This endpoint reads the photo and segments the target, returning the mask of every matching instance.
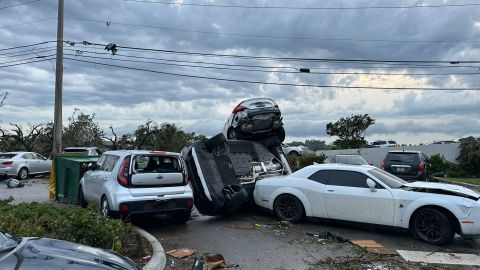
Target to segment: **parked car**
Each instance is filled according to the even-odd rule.
[[[398,146],[397,142],[392,140],[378,140],[373,142],[370,144],[374,147],[382,148],[385,147],[394,147]]]
[[[289,173],[290,168],[287,160],[280,148],[275,151],[278,140],[272,140],[273,145],[269,145],[267,141],[257,142],[238,140],[227,140],[223,134],[219,134],[209,139],[202,141],[196,141],[180,151],[188,169],[188,173],[194,193],[196,207],[200,213],[211,216],[231,213],[250,200],[253,202],[253,191],[255,187],[255,182],[262,178]]]
[[[395,175],[405,180],[412,181],[429,181],[431,177],[431,164],[430,164],[427,156],[420,151],[389,151],[381,164],[381,168],[386,171]]]
[[[67,241],[47,238],[31,237],[18,238],[5,232],[0,231],[0,269],[31,270],[47,269],[52,270],[61,270],[65,269],[74,270],[139,270],[142,269],[130,259],[114,252]]]
[[[281,144],[283,152],[287,155],[292,156],[298,156],[296,157],[303,155],[304,150],[305,149],[300,146],[290,146],[287,144],[283,143]]]
[[[462,186],[427,182],[419,182],[409,183],[387,172],[372,166],[366,165],[359,166],[339,164],[323,164],[308,166],[290,175],[265,178],[257,181],[254,194],[255,204],[270,210],[280,219],[296,223],[305,217],[313,217],[390,226],[408,229],[421,240],[433,244],[441,245],[450,241],[456,232],[464,238],[480,238],[480,194]]]
[[[71,154],[75,154],[83,156],[98,156],[102,154],[102,152],[96,147],[68,147],[63,150],[63,153]]]
[[[336,154],[338,155],[333,155],[328,157],[325,161],[324,163],[337,163],[355,165],[369,165],[369,164],[361,155],[349,154]]]
[[[285,132],[282,121],[281,113],[277,105],[273,100],[266,98],[253,98],[241,102],[234,108],[223,129],[223,133],[226,138],[230,140],[242,140],[246,139],[251,140],[261,139],[270,135],[276,135],[280,142],[283,142],[285,138]]]
[[[33,175],[50,173],[51,169],[51,162],[52,161],[37,153],[31,152],[9,152],[5,153],[0,153],[0,176],[11,176],[16,177],[20,180],[24,180]]]
[[[189,220],[193,203],[193,194],[189,182],[186,168],[182,159],[178,153],[138,150],[123,150],[119,151],[108,151],[102,154],[93,170],[86,172],[80,181],[79,200],[82,206],[86,206],[89,202],[100,207],[103,215],[107,217],[120,215],[123,219],[136,214],[151,214],[156,213],[171,214],[177,221],[184,222]]]

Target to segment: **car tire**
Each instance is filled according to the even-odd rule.
[[[205,141],[204,144],[207,150],[207,151],[211,152],[226,141],[226,139],[222,132]]]
[[[80,186],[79,191],[78,199],[79,203],[82,208],[86,208],[88,204],[84,197],[84,194],[82,186]]]
[[[288,221],[294,223],[298,222],[302,220],[305,214],[304,206],[300,200],[296,197],[292,195],[288,194],[284,194],[277,197],[274,202],[273,209],[275,215],[281,220]]]
[[[26,167],[22,167],[19,171],[17,177],[18,180],[26,180],[28,178],[29,172],[27,168]]]
[[[282,142],[284,141],[286,136],[284,127],[282,126],[276,130],[275,133],[279,141]]]
[[[175,213],[171,215],[172,218],[176,223],[183,224],[189,221],[191,217],[191,209],[183,212]]]
[[[455,232],[452,222],[447,215],[443,212],[436,209],[430,208],[423,208],[416,211],[412,217],[410,228],[415,238],[419,239],[430,244],[438,245],[442,245],[450,242],[453,238]]]
[[[101,203],[100,208],[102,216],[106,217],[104,218],[108,218],[112,217],[112,215],[108,201],[107,197],[105,196],[103,196],[101,200]]]

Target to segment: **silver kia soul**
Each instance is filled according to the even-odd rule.
[[[80,181],[79,200],[84,207],[89,203],[99,206],[103,215],[107,217],[112,216],[119,216],[124,219],[136,214],[171,214],[178,222],[185,222],[189,220],[193,204],[193,196],[184,162],[178,153],[156,151],[134,150],[122,150],[118,151],[108,151],[102,154],[93,170],[86,172]]]

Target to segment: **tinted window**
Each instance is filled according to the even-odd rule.
[[[374,176],[376,178],[391,188],[398,188],[407,183],[407,182],[385,171],[376,168],[369,171],[368,172]]]
[[[404,153],[400,152],[398,153],[388,153],[385,159],[385,161],[391,162],[406,163],[418,163],[419,161],[419,155],[416,153]]]
[[[328,183],[330,185],[340,186],[355,187],[368,188],[366,181],[367,177],[368,178],[365,174],[357,172],[351,171],[336,170],[332,170],[330,174],[329,180]]]
[[[16,154],[0,154],[0,159],[10,159],[16,156]]]
[[[98,170],[102,170],[103,165],[105,162],[107,158],[107,155],[104,155],[100,157],[95,166],[95,169]]]
[[[330,173],[330,171],[326,170],[320,170],[316,172],[309,177],[308,178],[319,183],[323,184],[327,184],[328,180],[328,177]]]
[[[363,157],[359,156],[337,156],[338,161],[336,162],[339,163],[345,164],[360,165],[368,165],[368,163]]]
[[[137,155],[134,159],[134,168],[137,173],[169,173],[182,172],[182,169],[178,159],[176,157],[168,156],[143,155],[142,155]]]
[[[372,143],[374,144],[372,145],[381,145],[386,144],[386,141],[377,141]]]
[[[113,171],[113,169],[115,165],[119,158],[118,156],[108,155],[106,159],[104,165],[103,163],[102,170],[105,171],[109,172]]]
[[[35,159],[34,155],[30,153],[27,153],[23,155],[22,158],[27,159]]]
[[[42,160],[46,160],[48,159],[43,156],[39,154],[35,154],[36,159]]]
[[[388,141],[389,144],[396,144],[396,141]]]

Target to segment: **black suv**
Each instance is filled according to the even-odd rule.
[[[382,169],[403,179],[409,181],[429,181],[431,176],[430,165],[428,158],[425,154],[419,151],[389,151],[386,156],[384,160],[381,164]]]

